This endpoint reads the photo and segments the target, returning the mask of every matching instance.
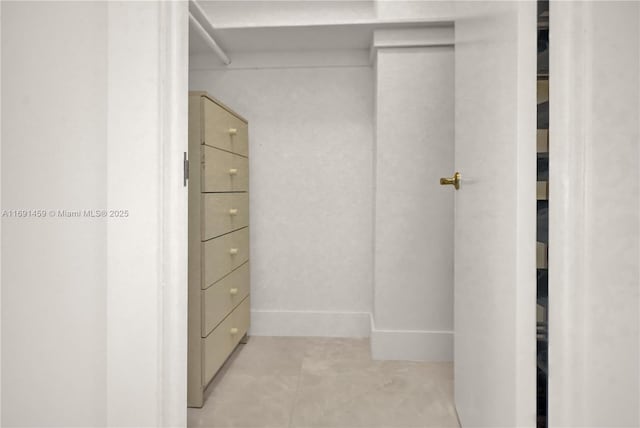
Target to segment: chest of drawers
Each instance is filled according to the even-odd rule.
[[[193,407],[202,407],[204,390],[219,369],[248,331],[250,318],[249,231],[249,212],[248,127],[247,121],[205,93],[195,92],[189,94],[189,226],[188,260],[189,265],[188,296],[188,406]]]

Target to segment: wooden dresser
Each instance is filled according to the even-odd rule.
[[[249,198],[248,125],[246,120],[205,93],[189,93],[189,192],[188,257],[189,261],[188,300],[188,407],[199,407],[203,406],[203,393],[205,388],[234,349],[247,333],[250,319],[249,304],[250,279],[249,270]]]

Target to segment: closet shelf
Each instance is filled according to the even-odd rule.
[[[453,28],[454,19],[443,18],[441,19],[401,20],[384,20],[322,24],[275,26],[262,26],[224,27],[218,26],[213,29],[213,36],[222,49],[228,52],[296,51],[303,50],[327,50],[370,49],[373,37],[374,31],[388,29]],[[207,52],[205,46],[195,46],[190,50],[190,54]]]

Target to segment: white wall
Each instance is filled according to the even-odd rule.
[[[210,69],[191,70],[190,89],[207,91],[248,119],[250,142],[252,320],[251,335],[270,335],[368,336],[372,289],[372,186],[373,78],[370,66],[303,66],[283,69],[273,64],[268,68],[241,69],[225,71]]]
[[[549,353],[550,373],[549,400],[550,426],[619,427],[640,426],[640,175],[640,5],[636,2],[593,2],[577,3],[551,2],[550,114],[550,255],[549,270],[550,332]]]
[[[384,48],[378,50],[376,68],[376,154],[375,239],[374,330],[371,335],[373,356],[380,359],[451,360],[453,355],[453,188],[439,186],[439,177],[453,175],[454,168],[454,51],[452,46],[416,48]]]
[[[2,255],[2,425],[7,426],[100,426],[106,423],[106,221],[78,218],[3,218]],[[107,3],[2,2],[2,209],[91,209],[106,206],[106,167]]]
[[[186,3],[128,2],[2,2],[2,210],[45,209],[47,218],[2,218],[2,426],[173,426],[186,424],[186,263],[186,240],[186,190],[182,187],[181,154],[186,147],[186,76],[181,86],[178,73],[166,56],[170,49],[174,60],[186,52]],[[50,211],[65,210],[128,210],[128,217],[52,217]],[[183,94],[179,99],[166,94]]]

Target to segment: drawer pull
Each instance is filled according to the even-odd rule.
[[[236,288],[232,288],[229,290],[230,294],[230,295],[234,296],[238,294],[238,289]]]
[[[237,129],[235,128],[230,128],[228,131],[231,136],[233,136],[237,134]]]
[[[236,168],[233,168],[229,169],[229,175],[237,175],[238,171]]]
[[[237,215],[238,211],[238,209],[233,208],[229,210],[229,215],[233,216]]]
[[[229,252],[231,255],[235,255],[238,254],[238,249],[236,248],[231,248],[229,251]]]
[[[231,335],[235,335],[239,332],[238,328],[234,328],[236,327],[230,329],[230,333]]]

